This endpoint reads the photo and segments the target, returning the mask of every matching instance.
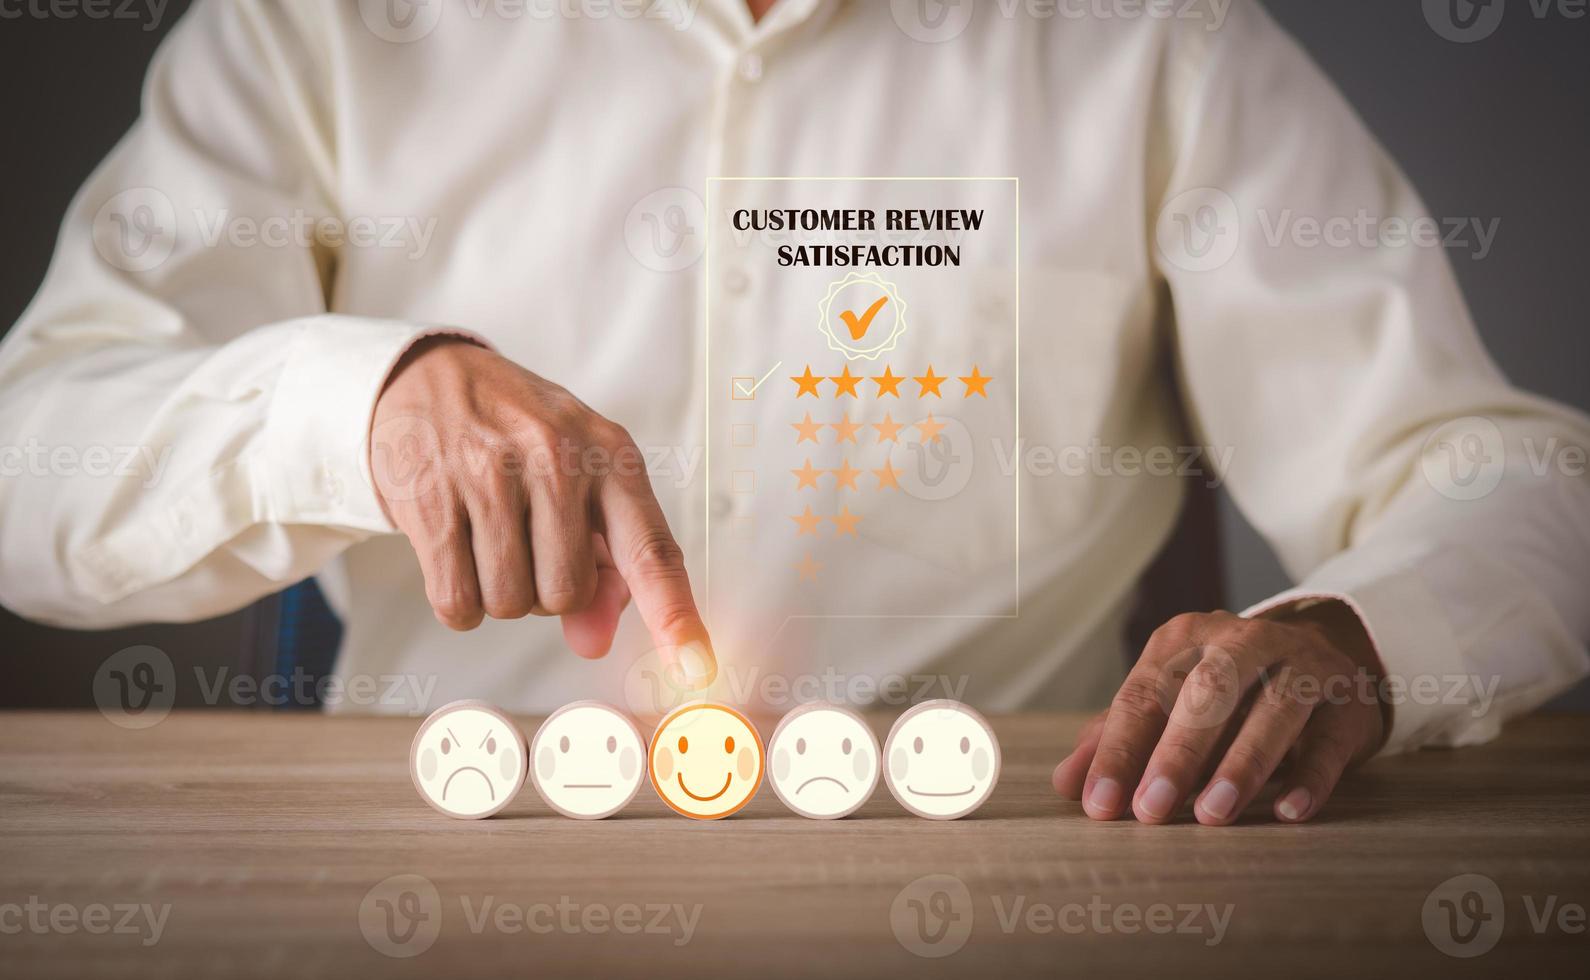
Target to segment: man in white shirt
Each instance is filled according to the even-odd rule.
[[[347,628],[337,672],[433,676],[435,698],[483,696],[512,709],[547,711],[576,696],[618,700],[646,661],[699,690],[735,671],[968,678],[965,698],[993,710],[1110,705],[1055,771],[1055,786],[1096,818],[1166,822],[1190,799],[1201,822],[1228,823],[1281,770],[1280,819],[1312,818],[1346,767],[1379,751],[1481,740],[1585,674],[1590,620],[1590,486],[1542,455],[1590,444],[1586,418],[1510,387],[1484,354],[1440,248],[1384,235],[1371,242],[1267,235],[1277,215],[1303,216],[1328,230],[1367,213],[1383,228],[1419,226],[1418,197],[1328,83],[1252,0],[1145,6],[1132,16],[1007,17],[999,5],[833,0],[706,0],[606,7],[289,0],[200,0],[150,69],[142,119],[76,197],[39,296],[0,347],[0,439],[57,463],[0,479],[0,601],[25,616],[79,628],[207,618],[318,573]],[[664,482],[635,464],[592,471],[543,465],[566,449],[634,462],[650,448],[700,446],[702,270],[691,258],[637,262],[625,226],[657,193],[693,195],[709,176],[990,176],[1020,178],[1022,371],[1022,433],[1038,446],[1230,446],[1217,475],[1302,585],[1244,613],[1183,616],[1160,629],[1124,678],[1121,625],[1136,582],[1173,525],[1182,488],[1170,474],[1022,474],[1019,616],[846,619],[767,639],[704,626],[690,587],[708,530],[697,473]],[[106,477],[58,461],[133,446],[145,464]],[[1196,247],[1186,238],[1212,219],[1242,232]],[[924,585],[879,574],[878,596]],[[1180,402],[1159,381],[1165,359],[1180,377]],[[767,560],[793,563],[800,552],[775,541]],[[722,284],[754,300],[758,282]],[[1016,375],[1010,351],[989,372]]]

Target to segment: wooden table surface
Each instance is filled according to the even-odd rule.
[[[417,719],[176,712],[148,730],[122,731],[96,713],[0,714],[0,976],[565,976],[579,966],[589,975],[756,976],[807,974],[870,976],[1375,976],[1426,970],[1454,976],[1580,975],[1590,956],[1582,909],[1590,903],[1590,718],[1558,715],[1522,720],[1491,746],[1378,760],[1349,779],[1322,820],[1306,826],[1278,826],[1259,805],[1235,828],[1094,823],[1050,791],[1049,773],[1080,719],[1043,715],[994,718],[1006,765],[997,792],[981,812],[956,823],[909,817],[884,789],[846,821],[816,822],[789,814],[765,784],[752,804],[730,821],[698,823],[669,814],[648,788],[617,818],[592,823],[556,817],[528,787],[500,817],[479,823],[444,819],[417,798],[405,766]],[[1436,944],[1473,953],[1500,926],[1499,942],[1484,955],[1454,959]],[[1435,892],[1448,878],[1482,875]]]

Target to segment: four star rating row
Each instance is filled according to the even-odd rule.
[[[821,444],[820,432],[826,428],[835,429],[835,443],[847,442],[859,445],[858,434],[866,429],[877,430],[877,443],[892,442],[898,444],[901,431],[907,429],[917,429],[922,442],[938,441],[947,424],[936,421],[930,412],[924,421],[908,424],[896,422],[890,413],[886,413],[883,421],[871,423],[854,422],[846,415],[839,422],[823,423],[814,420],[808,411],[802,421],[790,424],[796,433],[796,445],[806,442]]]
[[[908,380],[918,385],[918,397],[944,397],[940,387],[952,376],[936,374],[932,365],[928,366],[926,374],[920,376],[894,375],[891,367],[886,365],[883,374],[872,376],[852,374],[847,363],[839,376],[826,376],[814,374],[808,364],[802,374],[789,377],[797,386],[797,398],[809,395],[815,398],[822,398],[821,384],[831,382],[835,387],[834,398],[846,396],[860,397],[857,387],[860,382],[869,380],[876,385],[878,398],[887,395],[901,398],[900,385]],[[954,376],[965,388],[963,397],[970,398],[975,395],[987,398],[987,385],[994,379],[981,373],[975,364],[968,376]]]

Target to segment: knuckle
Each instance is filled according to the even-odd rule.
[[[594,593],[594,583],[589,576],[581,576],[570,570],[559,570],[551,575],[549,580],[538,588],[540,606],[550,614],[563,615],[580,611],[589,605]]]
[[[457,630],[468,630],[479,624],[482,612],[478,597],[471,593],[456,591],[450,591],[433,597],[431,603],[437,618],[450,628]]]
[[[1165,708],[1161,701],[1157,685],[1140,673],[1134,673],[1121,686],[1111,704],[1111,712],[1120,712],[1130,720],[1139,722],[1162,721],[1166,716]]]
[[[1205,759],[1205,753],[1198,745],[1184,738],[1171,737],[1162,740],[1156,750],[1164,769],[1171,773],[1184,776],[1192,776],[1202,769]]]
[[[685,554],[672,536],[665,528],[652,528],[637,537],[632,545],[630,556],[631,564],[640,575],[651,577],[669,577],[683,574]]]
[[[1265,747],[1256,744],[1237,742],[1229,748],[1222,762],[1222,769],[1239,785],[1251,787],[1261,785],[1273,771],[1278,761],[1278,757]]]
[[[1121,741],[1113,741],[1107,744],[1101,744],[1095,753],[1094,768],[1097,772],[1108,774],[1122,774],[1139,772],[1146,761],[1146,753],[1129,742]]]

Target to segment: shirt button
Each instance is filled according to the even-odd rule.
[[[741,78],[749,83],[759,81],[763,74],[763,60],[760,55],[752,53],[743,56],[740,61],[738,70]]]
[[[730,515],[733,510],[733,503],[731,499],[727,494],[721,493],[715,493],[712,498],[711,511],[714,517],[725,517]]]
[[[750,282],[749,277],[742,269],[732,268],[725,273],[724,280],[724,287],[731,294],[739,295],[746,292]]]

